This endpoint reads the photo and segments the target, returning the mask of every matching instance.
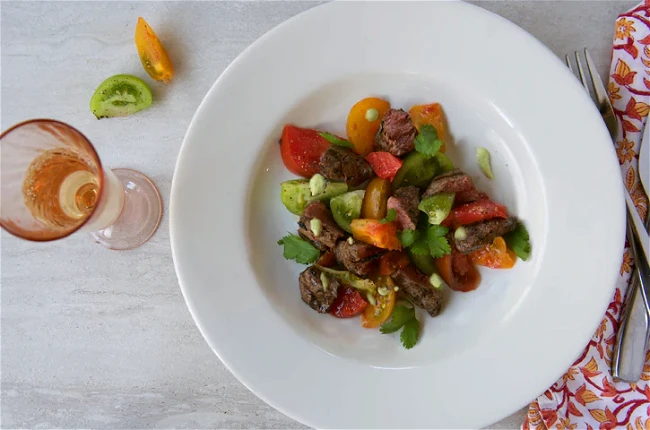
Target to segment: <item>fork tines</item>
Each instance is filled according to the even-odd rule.
[[[601,114],[607,125],[613,139],[616,134],[616,130],[618,126],[611,103],[607,95],[605,87],[597,71],[594,63],[586,47],[583,51],[575,51],[573,55],[565,55],[565,60],[568,67],[580,81],[593,101],[599,109]]]

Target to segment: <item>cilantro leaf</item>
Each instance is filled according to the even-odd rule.
[[[451,249],[450,245],[448,241],[445,237],[437,237],[432,240],[429,240],[430,255],[434,258],[439,258],[451,253]]]
[[[290,260],[294,260],[301,264],[310,264],[317,260],[320,256],[320,251],[310,243],[293,234],[290,234],[276,242],[280,245],[284,246],[283,254],[285,259]]]
[[[399,236],[400,241],[403,247],[408,247],[412,245],[420,236],[420,232],[416,230],[412,230],[406,229],[408,230],[404,230],[398,234]]]
[[[381,325],[380,330],[382,334],[387,334],[392,333],[397,331],[401,328],[410,320],[415,318],[415,312],[414,308],[409,308],[405,306],[397,305],[394,309],[390,321],[385,322]]]
[[[431,256],[434,258],[439,258],[443,256],[451,253],[451,247],[448,241],[445,236],[449,230],[446,227],[438,225],[434,225],[429,227],[427,231],[427,239]]]
[[[428,157],[433,157],[440,149],[443,143],[443,141],[439,138],[437,130],[431,124],[426,124],[420,127],[419,133],[414,142],[416,151]]]
[[[381,220],[380,219],[381,224],[385,224],[396,220],[397,216],[397,213],[395,209],[391,208],[387,213],[386,217]]]
[[[410,250],[413,254],[418,255],[428,255],[430,251],[429,250],[429,243],[427,238],[425,237],[421,237],[418,239],[411,245]]]
[[[346,140],[340,138],[333,134],[326,132],[319,132],[318,134],[329,142],[333,144],[348,148],[354,148],[353,144]]]
[[[402,331],[400,335],[400,339],[403,346],[407,349],[411,349],[417,343],[419,338],[420,324],[414,315],[411,319],[406,322]]]
[[[427,229],[427,234],[428,238],[437,237],[444,237],[448,232],[448,228],[444,226],[438,225],[432,225]]]
[[[530,257],[531,251],[531,247],[529,234],[523,224],[520,222],[514,230],[504,235],[504,238],[508,247],[520,258],[525,262]]]

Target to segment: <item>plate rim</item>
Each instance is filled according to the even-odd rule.
[[[311,14],[318,14],[321,9],[336,7],[332,2],[313,7],[293,16],[267,32],[249,46],[230,63],[210,88],[198,107],[189,125],[181,146],[175,167],[172,181],[170,205],[170,236],[172,247],[172,255],[179,283],[183,296],[194,321],[204,338],[221,361],[238,380],[257,396],[276,409],[288,416],[310,425],[311,420],[305,418],[295,411],[288,411],[284,407],[254,388],[252,383],[225,359],[211,340],[196,311],[191,304],[189,287],[183,284],[177,246],[179,239],[175,232],[177,216],[173,214],[177,211],[178,180],[179,167],[182,163],[183,155],[191,135],[191,131],[195,128],[197,119],[218,86],[232,73],[238,65],[256,46],[297,21]],[[507,25],[513,27],[524,36],[528,37],[527,43],[533,43],[561,62],[548,48],[530,34],[513,23],[500,16],[474,5],[462,3],[463,7],[488,16],[495,17]],[[620,213],[623,220],[624,209],[621,203]],[[556,376],[554,381],[565,372],[565,368]],[[521,407],[531,401],[523,399]],[[597,328],[599,323],[595,323],[592,332]],[[612,282],[611,291],[616,287]],[[623,195],[621,191],[620,195],[622,204]],[[621,237],[623,237],[623,228],[621,227]],[[603,124],[602,129],[606,131]],[[621,243],[621,253],[623,248]]]

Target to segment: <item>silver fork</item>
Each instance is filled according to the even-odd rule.
[[[642,375],[649,338],[650,330],[650,268],[648,264],[647,249],[642,242],[647,239],[647,226],[643,226],[634,206],[630,207],[630,198],[626,195],[626,200],[628,211],[628,220],[627,233],[636,267],[632,283],[626,292],[624,312],[620,320],[620,324],[614,349],[611,369],[613,377],[630,382],[637,382]],[[568,67],[581,82],[598,108],[612,138],[615,139],[619,125],[608,97],[604,86],[586,47],[583,54],[576,50],[573,55],[573,62],[570,55],[565,55],[565,60]],[[646,239],[642,238],[644,232]],[[575,61],[576,68],[572,65]]]
[[[573,55],[577,66],[577,73],[573,66],[569,55],[565,55],[565,60],[568,67],[579,79],[598,108],[612,138],[615,139],[618,128],[618,122],[614,113],[613,108],[606,92],[605,88],[587,49],[585,47],[584,52],[584,59],[581,59],[581,52],[575,51]],[[583,69],[583,63],[586,63],[587,67]]]

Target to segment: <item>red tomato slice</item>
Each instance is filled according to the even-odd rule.
[[[337,263],[335,253],[333,249],[329,249],[329,250],[322,254],[317,261],[316,264],[323,267],[332,267],[336,265]]]
[[[367,308],[368,304],[356,289],[346,286],[340,286],[337,292],[337,296],[330,309],[330,314],[338,318],[348,318],[356,316],[362,313]]]
[[[381,256],[379,266],[379,271],[380,275],[390,275],[396,271],[405,267],[410,264],[410,260],[406,254],[402,251],[391,251]]]
[[[495,218],[508,218],[508,212],[506,207],[490,200],[479,200],[474,202],[468,203],[457,207],[452,210],[447,218],[441,224],[447,226],[452,225],[455,227]]]
[[[450,288],[456,291],[466,292],[474,290],[479,286],[481,280],[481,276],[467,255],[462,254],[455,250],[452,250],[452,254],[435,259],[436,266],[440,275]]]
[[[403,163],[402,160],[387,152],[371,152],[366,156],[366,160],[370,165],[376,175],[380,178],[392,181]]]
[[[283,161],[288,170],[297,175],[309,178],[318,172],[318,167],[321,155],[327,150],[330,144],[326,139],[319,135],[318,130],[300,128],[290,125],[286,125],[283,130],[281,141],[281,152]]]

